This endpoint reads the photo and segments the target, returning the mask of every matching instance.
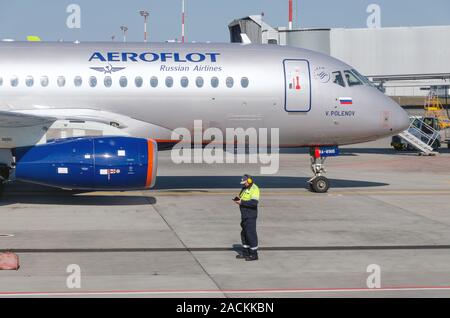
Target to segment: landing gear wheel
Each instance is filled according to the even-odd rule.
[[[324,175],[326,172],[324,166],[325,161],[328,156],[321,156],[320,149],[319,147],[311,147],[310,150],[311,167],[314,177],[309,180],[309,188],[311,192],[320,193],[325,193],[329,190],[330,186],[330,182]]]
[[[320,176],[317,177],[310,181],[310,188],[313,192],[320,193],[325,193],[329,190],[330,186],[330,182],[329,181],[326,177]]]

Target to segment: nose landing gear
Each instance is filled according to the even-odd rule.
[[[312,192],[321,193],[325,193],[329,190],[330,186],[330,181],[323,175],[327,172],[325,171],[324,164],[327,157],[322,155],[319,147],[310,147],[311,164],[311,168],[315,176],[308,181],[309,188]]]

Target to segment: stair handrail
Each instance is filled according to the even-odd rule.
[[[425,143],[427,145],[431,147],[435,141],[439,136],[439,132],[432,127],[427,124],[422,120],[416,117],[411,119],[412,120],[408,129],[406,130],[409,132],[421,141]],[[417,123],[424,127],[429,131],[432,132],[429,134],[425,133],[422,129],[418,127]]]

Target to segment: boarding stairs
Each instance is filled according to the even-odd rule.
[[[422,120],[418,118],[412,118],[411,124],[408,129],[398,135],[415,148],[421,151],[420,155],[435,155],[438,153],[433,151],[433,147],[432,146],[436,140],[439,136],[439,132],[427,124]]]

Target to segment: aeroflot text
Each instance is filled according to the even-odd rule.
[[[167,62],[171,61],[179,63],[188,62],[197,63],[204,62],[208,62],[215,63],[220,53],[163,53],[145,52],[141,53],[129,52],[108,52],[104,53],[98,52],[94,52],[89,59],[89,61],[114,62],[156,62],[158,61],[163,62]]]

